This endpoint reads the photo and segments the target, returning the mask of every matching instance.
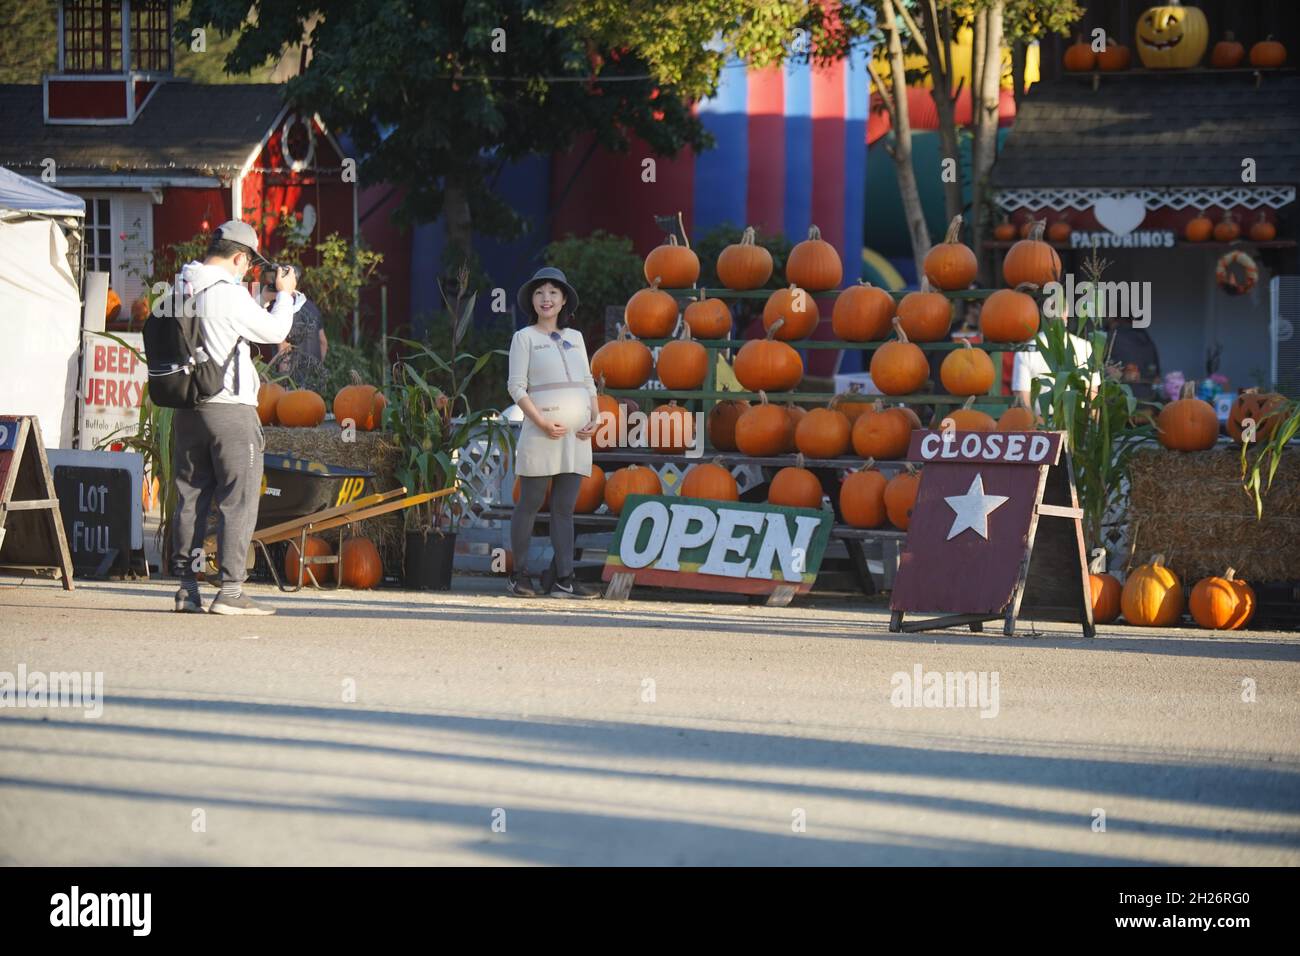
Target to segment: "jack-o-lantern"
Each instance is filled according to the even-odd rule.
[[[1200,61],[1208,44],[1208,25],[1204,12],[1196,7],[1185,7],[1174,0],[1167,4],[1149,8],[1140,15],[1137,25],[1135,42],[1138,55],[1143,65],[1150,69],[1162,69],[1195,67]]]

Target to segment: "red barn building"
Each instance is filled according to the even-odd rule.
[[[267,249],[277,247],[272,232],[283,208],[295,216],[314,243],[332,233],[354,238],[359,214],[355,171],[319,118],[286,107],[278,84],[201,85],[173,77],[172,4],[167,0],[66,0],[59,7],[57,72],[44,76],[41,85],[0,85],[0,165],[86,199],[85,269],[110,273],[111,284],[125,304],[140,296],[154,250],[236,217],[256,224]]]

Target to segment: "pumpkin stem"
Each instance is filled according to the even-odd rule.
[[[799,452],[796,456],[795,464],[797,468],[803,469],[805,466],[805,457],[803,453]]]
[[[1224,576],[1225,580],[1234,581],[1236,572],[1234,567],[1229,566],[1226,570]]]
[[[661,276],[655,276],[650,283],[650,288],[657,289],[661,282]]]
[[[725,467],[723,460],[721,456],[715,456],[712,460],[712,464],[719,467]]]
[[[969,409],[973,406],[976,396],[970,395],[962,405],[961,408],[965,410]]]
[[[685,248],[690,249],[689,238],[684,227],[684,223],[682,211],[679,210],[677,214],[677,219],[679,230],[685,241]]]
[[[1092,551],[1092,555],[1093,559],[1089,567],[1090,573],[1097,574],[1105,573],[1106,553],[1104,548],[1098,547]]]
[[[879,398],[873,402],[872,407],[872,411],[878,414],[884,411],[884,406],[883,402]]]
[[[742,245],[754,245],[756,242],[756,235],[754,227],[749,226],[744,229],[740,243]]]
[[[956,244],[960,242],[960,231],[963,220],[962,216],[959,214],[954,216],[949,225],[946,233],[944,242],[950,244]]]
[[[758,393],[760,398],[761,404],[765,405],[768,404],[768,399],[766,395],[765,391],[760,389]]]
[[[892,318],[891,322],[896,332],[899,341],[905,343],[910,342],[906,334],[901,325],[901,319],[896,315]]]
[[[1180,392],[1180,399],[1191,399],[1195,397],[1195,380],[1191,380],[1185,382]]]
[[[931,293],[933,289],[929,281],[928,277],[923,277],[920,284],[920,291],[923,293]]]
[[[868,471],[874,469],[875,465],[875,461],[874,457],[868,457],[863,464],[859,471]]]
[[[972,350],[972,346],[969,338],[963,338],[962,343],[965,349]]]
[[[1047,223],[1046,219],[1038,219],[1033,221],[1030,230],[1028,238],[1031,242],[1042,242]]]
[[[808,232],[808,238],[811,240],[820,240],[821,238],[819,227],[815,225],[810,225]]]
[[[1153,566],[1163,566],[1165,563],[1166,557],[1164,553],[1159,553],[1152,556],[1149,563]]]
[[[778,329],[782,327],[785,323],[784,317],[778,318],[768,330],[766,338],[770,341],[774,339]]]
[[[1015,287],[1015,291],[1025,294],[1036,295],[1041,291],[1041,287],[1036,284],[1028,282],[1024,282],[1019,284]]]
[[[366,383],[359,371],[354,368],[350,370],[350,377],[353,385],[362,385]]]

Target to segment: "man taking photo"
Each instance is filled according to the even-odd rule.
[[[225,368],[222,389],[191,408],[177,408],[174,414],[174,471],[178,495],[171,562],[171,571],[182,579],[175,597],[176,612],[203,613],[197,578],[210,512],[214,503],[218,513],[217,536],[222,589],[209,608],[210,613],[230,615],[271,615],[275,609],[258,604],[242,593],[247,555],[256,522],[263,470],[264,438],[257,412],[258,375],[250,354],[248,342],[276,344],[285,340],[292,324],[296,275],[290,267],[280,268],[275,275],[276,299],[269,311],[263,309],[241,282],[254,262],[271,264],[259,254],[256,230],[242,221],[229,221],[217,229],[202,260],[185,264],[181,274],[184,294],[198,316],[205,350]]]

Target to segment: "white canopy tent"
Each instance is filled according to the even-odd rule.
[[[69,263],[69,243],[61,220],[85,218],[85,200],[0,168],[0,414],[37,415],[46,447],[72,447],[81,333],[81,299],[78,281]]]

